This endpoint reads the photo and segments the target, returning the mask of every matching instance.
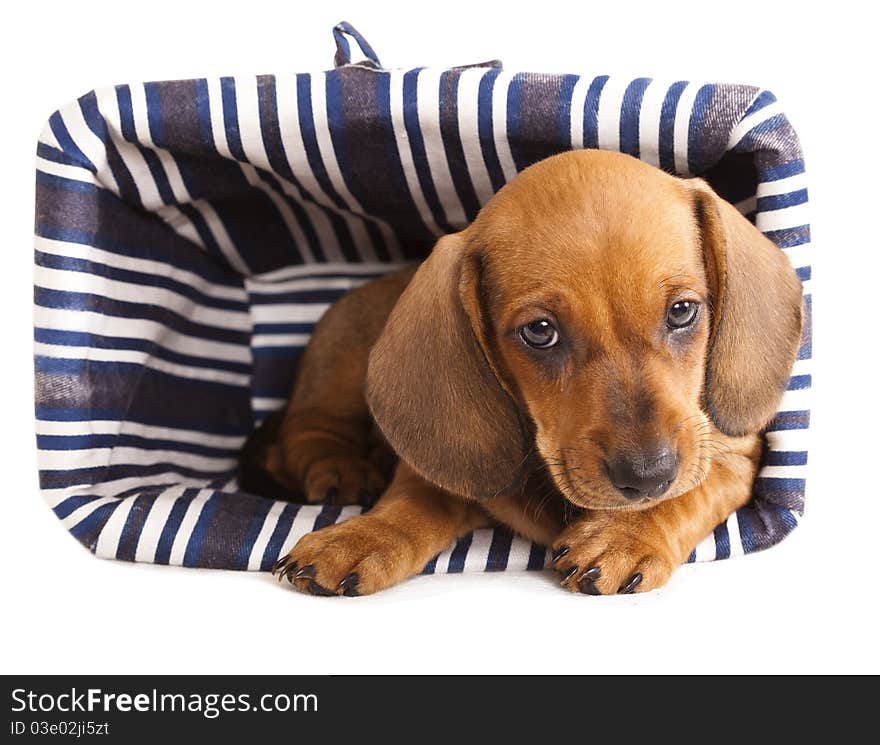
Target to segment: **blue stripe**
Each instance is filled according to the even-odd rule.
[[[99,495],[77,495],[65,499],[53,508],[55,515],[60,519],[64,519],[74,511],[80,507],[101,498]]]
[[[811,269],[810,265],[805,267],[799,267],[796,269],[796,273],[801,282],[804,282],[811,279]]]
[[[38,421],[69,422],[109,421],[128,422],[150,426],[168,426],[168,422],[160,418],[142,417],[134,416],[128,408],[113,408],[99,405],[91,401],[84,407],[35,405],[35,416]],[[211,423],[211,429],[210,434],[216,434],[228,436],[241,436],[244,440],[244,433],[241,428],[241,423],[223,419]],[[188,423],[193,431],[203,431],[204,427],[202,422],[193,421]]]
[[[781,431],[799,429],[809,429],[809,411],[790,411],[788,412],[780,412],[776,414],[774,418],[768,426],[768,431]]]
[[[765,453],[763,461],[765,465],[772,466],[802,466],[807,464],[808,453],[805,451],[776,451],[770,450]]]
[[[540,570],[544,568],[546,553],[545,547],[533,542],[531,546],[526,569],[529,570]]]
[[[232,156],[242,162],[247,162],[247,158],[243,148],[238,122],[237,107],[237,102],[234,77],[221,77],[220,81],[223,118],[227,143]]]
[[[505,183],[505,179],[498,155],[495,142],[493,117],[497,115],[493,110],[493,93],[495,82],[501,70],[493,67],[481,79],[478,91],[478,130],[483,157],[493,189],[496,193]]]
[[[171,144],[167,142],[161,106],[161,83],[152,82],[144,84],[145,95],[147,107],[148,126],[153,143],[158,146],[163,148]]]
[[[98,448],[131,447],[146,450],[171,450],[209,457],[222,458],[236,457],[239,448],[219,448],[195,443],[123,434],[48,435],[37,434],[37,449],[49,451],[66,451]]]
[[[714,536],[716,547],[716,560],[726,559],[730,557],[730,543],[728,527],[726,523],[722,523],[714,529]]]
[[[678,81],[670,87],[664,99],[661,110],[658,146],[659,152],[659,164],[661,169],[671,173],[675,173],[675,161],[674,132],[677,107],[682,94],[687,85],[687,81]]]
[[[571,115],[572,97],[573,91],[579,79],[579,76],[570,74],[562,76],[559,91],[557,113],[557,140],[560,147],[567,149],[571,139]]]
[[[421,573],[421,574],[426,575],[434,574],[436,571],[436,567],[439,556],[439,554],[434,557],[426,564]]]
[[[473,537],[472,532],[459,538],[450,556],[448,568],[448,573],[459,573],[463,572],[466,557],[472,542]]]
[[[54,147],[38,141],[37,148],[37,155],[42,158],[49,161],[65,165],[76,167],[81,167],[81,164],[74,158],[62,151]]]
[[[425,144],[421,131],[418,116],[419,101],[418,96],[418,75],[420,70],[416,69],[405,73],[403,80],[403,104],[404,122],[411,149],[413,162],[425,200],[429,207],[435,222],[443,233],[453,233],[454,229],[447,220],[430,173]]]
[[[198,357],[181,353],[165,348],[154,342],[143,339],[120,337],[106,337],[85,332],[62,331],[35,327],[33,341],[58,346],[68,346],[81,348],[80,356],[84,358],[88,355],[87,349],[100,349],[134,351],[143,352],[162,360],[201,369],[221,370],[239,374],[249,374],[252,370],[250,363],[239,363],[205,357]]]
[[[341,506],[328,504],[323,506],[321,510],[316,518],[312,529],[316,531],[333,524],[337,521],[341,513]]]
[[[619,133],[620,141],[620,151],[638,158],[640,154],[640,114],[642,102],[646,88],[651,81],[651,78],[640,78],[631,82],[625,91],[621,108]]]
[[[773,103],[778,99],[769,91],[763,91],[758,95],[750,106],[743,115],[742,119]]]
[[[593,79],[589,86],[584,103],[583,120],[583,148],[598,148],[598,118],[599,104],[602,91],[610,76],[601,76]]]
[[[218,492],[214,492],[203,505],[197,521],[189,538],[183,559],[183,566],[188,567],[198,566],[203,543],[213,518],[221,502],[222,494]]]
[[[696,549],[693,549],[689,555],[686,561],[686,563],[695,563],[696,561]]]
[[[808,199],[807,189],[803,188],[789,193],[762,197],[757,200],[757,211],[762,212],[781,209],[807,203]]]
[[[776,165],[759,168],[759,182],[770,182],[786,178],[805,173],[804,161],[801,159],[796,159],[788,162]],[[760,160],[757,164],[761,165]]]
[[[704,85],[697,92],[688,125],[688,168],[691,173],[700,173],[703,167],[706,155],[703,150],[703,139],[711,130],[705,126],[705,119],[708,108],[714,94],[715,85]]]
[[[302,505],[291,503],[285,506],[280,515],[276,526],[264,551],[260,567],[260,571],[268,571],[278,559],[285,540],[289,534],[295,517]]]
[[[96,547],[97,539],[101,530],[113,512],[117,509],[121,502],[112,502],[104,505],[98,508],[75,525],[70,528],[70,533],[87,547],[90,551],[94,552]]]
[[[806,374],[804,375],[797,375],[790,378],[787,388],[789,390],[801,390],[811,388],[811,375]]]
[[[785,249],[805,244],[810,242],[810,229],[808,225],[790,228],[774,231],[766,231],[764,234],[774,243],[780,248]]]
[[[504,571],[507,567],[511,547],[513,539],[513,535],[507,528],[499,527],[494,529],[491,543],[488,554],[485,571]]]
[[[49,122],[49,126],[52,132],[59,144],[67,155],[72,158],[80,165],[97,174],[97,169],[91,161],[79,148],[71,137],[61,116],[60,112],[57,111],[51,115]]]
[[[145,522],[157,498],[157,494],[145,494],[130,498],[135,500],[127,517],[117,545],[116,558],[120,560],[131,561],[135,560],[137,544]]]

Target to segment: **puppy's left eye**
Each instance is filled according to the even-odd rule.
[[[556,328],[547,319],[541,319],[527,324],[520,328],[519,332],[522,339],[529,347],[540,349],[546,349],[552,347],[558,342],[559,334]]]
[[[694,321],[696,317],[699,304],[693,301],[678,301],[671,306],[668,311],[666,320],[667,326],[671,329],[680,329],[691,325]]]

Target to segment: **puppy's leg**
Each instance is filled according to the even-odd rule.
[[[299,366],[295,387],[280,425],[277,443],[268,449],[265,466],[275,479],[293,489],[302,490],[309,502],[329,501],[341,504],[371,501],[380,494],[387,481],[378,458],[381,450],[371,438],[371,420],[365,399],[364,386],[370,349],[381,332],[387,317],[412,275],[412,270],[407,270],[374,281],[347,294],[329,309],[316,328]]]
[[[685,561],[694,547],[733,512],[749,501],[760,452],[760,438],[754,434],[739,438],[725,438],[726,453],[715,457],[705,480],[694,489],[644,510],[587,511],[561,533],[553,543],[555,568],[562,574],[562,585],[570,590],[592,595],[648,591],[664,584],[675,569]]]
[[[460,536],[489,522],[486,514],[476,505],[447,493],[423,480],[401,462],[388,489],[370,511],[345,522],[305,535],[290,552],[275,565],[273,572],[290,581],[297,589],[317,595],[358,595],[374,593],[419,573],[430,560]]]

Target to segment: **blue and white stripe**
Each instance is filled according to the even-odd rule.
[[[357,515],[359,509],[287,504],[242,493],[235,482],[236,454],[253,427],[284,403],[298,358],[317,320],[343,292],[424,256],[439,235],[465,226],[479,207],[520,169],[554,152],[585,147],[621,150],[680,176],[699,175],[715,185],[789,256],[802,279],[807,310],[811,307],[810,241],[806,179],[798,141],[773,94],[747,86],[589,76],[509,74],[494,66],[447,70],[385,70],[346,65],[325,73],[131,84],[96,90],[54,113],[38,141],[35,258],[35,354],[37,436],[42,494],[66,527],[98,556],[153,563],[266,570],[306,532]],[[695,548],[691,560],[717,560],[765,548],[783,538],[801,519],[806,478],[811,377],[810,323],[790,383],[767,437],[768,449],[752,501]],[[547,550],[499,529],[467,535],[428,564],[425,573],[543,568]],[[739,171],[730,153],[749,157],[753,168]]]

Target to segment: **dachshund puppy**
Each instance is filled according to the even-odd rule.
[[[644,591],[662,586],[700,540],[750,498],[766,427],[787,384],[801,334],[801,286],[784,254],[700,179],[681,180],[623,154],[579,150],[551,157],[523,171],[491,199],[468,229],[442,238],[422,266],[373,281],[340,299],[321,320],[304,355],[291,398],[269,446],[260,450],[260,464],[279,482],[315,501],[355,502],[367,495],[382,496],[366,514],[306,535],[273,569],[302,591],[332,595],[370,594],[420,572],[429,560],[458,537],[478,527],[501,523],[530,539],[551,547],[564,588],[592,595]],[[384,442],[399,460],[389,484],[378,463]]]

